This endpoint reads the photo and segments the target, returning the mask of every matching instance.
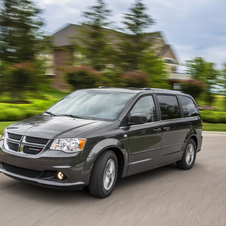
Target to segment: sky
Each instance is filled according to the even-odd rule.
[[[226,12],[226,0],[169,0],[143,0],[143,2],[147,8],[146,13],[152,17],[156,23],[147,30],[149,32],[162,31],[166,43],[171,45],[180,63],[183,64],[188,60],[194,59],[194,57],[202,57],[207,61],[215,63],[217,68],[219,69],[223,67],[223,63],[226,63]],[[61,29],[68,24],[79,24],[83,21],[82,12],[87,11],[89,6],[96,5],[97,0],[87,0],[83,1],[79,0],[36,0],[36,3],[43,11],[42,17],[44,18],[46,24],[45,28],[46,32],[50,35]],[[112,11],[111,21],[115,21],[113,26],[122,26],[121,22],[124,14],[129,12],[129,8],[134,4],[135,0],[105,0],[105,2]]]

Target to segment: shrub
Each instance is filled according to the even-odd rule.
[[[44,75],[43,71],[38,66],[33,63],[27,62],[23,62],[25,63],[20,63],[12,65],[5,67],[4,72],[2,75],[1,81],[2,87],[1,85],[2,90],[1,91],[9,92],[12,100],[16,102],[19,100],[27,99],[27,97],[34,96],[38,93],[40,93],[46,86],[47,81],[48,81]]]
[[[149,76],[145,73],[141,71],[137,70],[135,71],[128,72],[122,75],[121,76],[122,79],[121,86],[126,87],[135,87],[139,88],[148,87],[150,82],[149,80]]]
[[[203,82],[196,80],[190,79],[190,80],[182,82],[181,83],[181,91],[185,93],[190,94],[194,99],[198,98],[201,94],[201,93],[205,91],[205,84]]]
[[[65,70],[66,75],[66,79],[69,84],[73,86],[74,89],[79,89],[92,88],[97,87],[98,82],[101,74],[98,72],[89,67],[83,66],[79,67],[70,67]]]
[[[200,113],[201,117],[204,122],[215,123],[226,123],[226,113],[224,112],[219,112],[207,110],[205,111],[200,111]]]
[[[30,117],[37,115],[35,114],[40,114],[42,113],[55,103],[58,100],[44,101],[40,100],[36,100],[31,104],[12,104],[0,103],[0,121],[15,121],[24,119]]]

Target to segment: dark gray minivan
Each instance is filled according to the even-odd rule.
[[[176,91],[147,88],[139,89],[125,89],[101,87],[97,89],[78,90],[65,97],[42,114],[16,123],[6,128],[0,142],[0,172],[13,178],[42,186],[66,189],[81,189],[88,185],[90,193],[94,196],[103,198],[109,196],[113,190],[117,179],[176,162],[179,168],[187,170],[193,167],[196,157],[196,153],[200,151],[202,143],[202,121],[194,99],[189,95]]]

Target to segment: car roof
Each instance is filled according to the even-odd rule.
[[[180,91],[171,90],[165,89],[149,88],[139,88],[133,87],[123,88],[109,87],[103,86],[101,86],[95,89],[90,89],[93,90],[102,90],[107,91],[111,90],[112,91],[119,92],[136,93],[163,93],[176,94],[183,93]]]

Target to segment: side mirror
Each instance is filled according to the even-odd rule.
[[[147,122],[147,118],[146,114],[140,113],[136,113],[132,115],[129,123],[131,125],[138,124],[142,124]]]

